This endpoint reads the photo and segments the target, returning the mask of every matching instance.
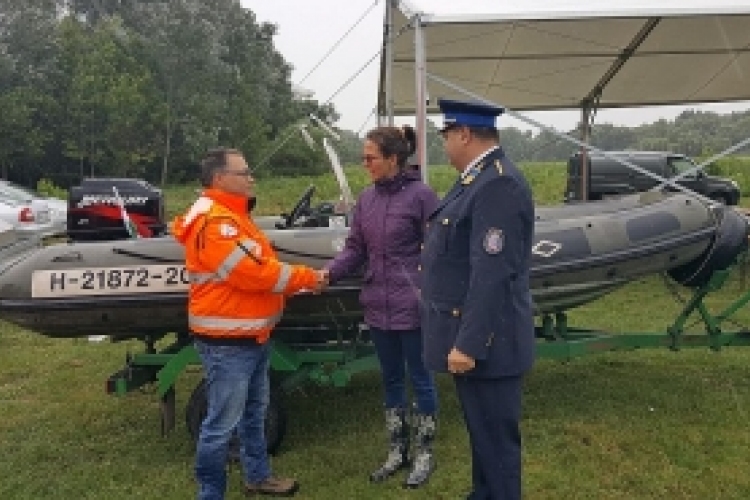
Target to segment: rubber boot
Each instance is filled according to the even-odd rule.
[[[427,482],[436,466],[432,447],[436,432],[436,427],[437,423],[435,415],[417,413],[414,418],[415,436],[415,445],[413,466],[411,471],[405,481],[404,486],[408,488],[417,488]]]
[[[406,415],[406,411],[402,408],[390,408],[385,411],[386,428],[389,438],[389,449],[387,457],[384,463],[375,471],[370,476],[370,480],[374,482],[379,482],[388,478],[401,469],[409,465],[408,453],[409,447],[409,430]]]

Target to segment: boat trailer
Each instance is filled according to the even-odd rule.
[[[651,332],[614,334],[601,331],[568,327],[567,315],[563,312],[543,316],[537,330],[537,353],[539,358],[569,360],[586,355],[609,351],[664,347],[677,351],[682,348],[705,346],[717,351],[726,346],[750,346],[750,330],[724,331],[723,324],[750,301],[750,290],[744,291],[728,306],[718,313],[712,313],[704,300],[711,294],[721,289],[734,269],[747,265],[748,253],[742,253],[732,267],[714,273],[704,285],[696,288],[666,332]],[[342,324],[329,324],[316,327],[281,325],[275,329],[270,342],[271,392],[266,421],[267,446],[270,453],[275,452],[282,442],[286,427],[286,415],[283,403],[283,395],[307,382],[342,388],[347,386],[356,373],[378,370],[378,362],[366,328],[360,320]],[[201,365],[188,333],[177,334],[173,343],[157,352],[155,345],[159,339],[145,339],[145,352],[127,356],[125,367],[109,377],[105,386],[108,393],[121,396],[149,384],[155,384],[161,403],[161,430],[165,435],[174,429],[176,418],[175,384],[179,376],[191,365]],[[191,437],[196,440],[206,408],[206,384],[202,379],[193,391],[186,408],[186,424]],[[703,324],[706,334],[685,334],[687,320],[696,314]]]

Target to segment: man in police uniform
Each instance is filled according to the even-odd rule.
[[[521,442],[519,426],[523,375],[533,365],[535,338],[530,283],[530,271],[534,213],[531,191],[523,176],[500,147],[495,119],[503,109],[479,103],[442,100],[438,102],[444,115],[444,147],[450,162],[462,174],[429,218],[421,265],[422,322],[425,361],[430,370],[452,373],[471,441],[473,489],[467,500],[513,500],[521,498]]]

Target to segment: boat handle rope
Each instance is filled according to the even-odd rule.
[[[117,254],[137,258],[139,258],[155,262],[168,263],[184,263],[184,260],[180,259],[167,258],[163,257],[155,256],[131,251],[119,248],[113,248],[112,251]]]

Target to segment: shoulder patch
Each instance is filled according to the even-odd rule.
[[[239,231],[235,225],[230,223],[224,222],[219,227],[219,231],[221,236],[228,238],[232,238],[238,235]]]
[[[499,254],[503,250],[504,244],[504,234],[502,230],[495,228],[490,228],[485,235],[483,247],[486,252],[491,255]]]

